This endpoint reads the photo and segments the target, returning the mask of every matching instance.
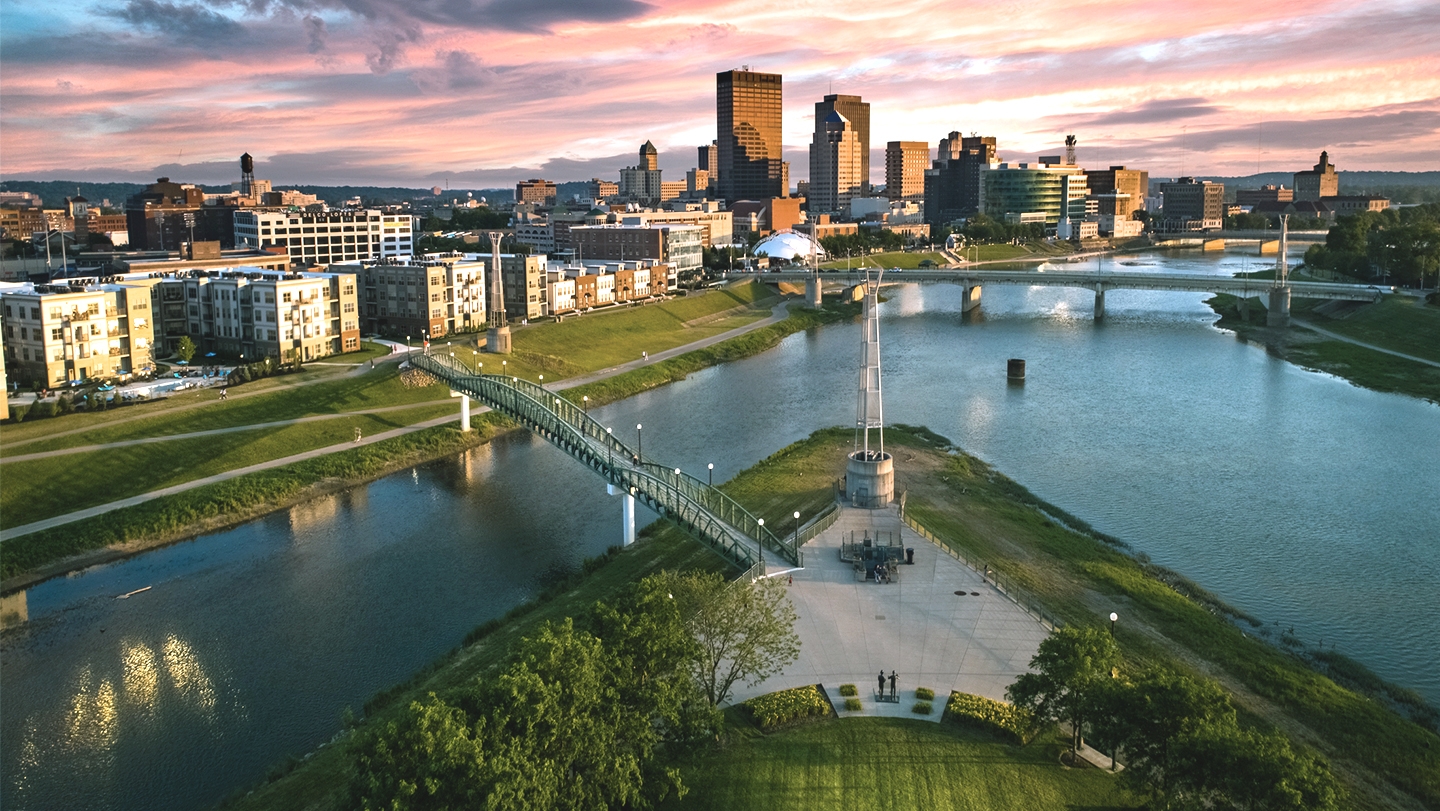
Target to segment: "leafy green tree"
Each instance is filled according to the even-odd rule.
[[[188,363],[194,356],[197,350],[196,346],[189,336],[182,336],[177,344],[176,353],[177,357],[182,361]]]
[[[1176,754],[1175,796],[1169,807],[1232,809],[1236,811],[1337,811],[1345,800],[1345,793],[1324,760],[1311,753],[1297,753],[1283,734],[1242,730],[1232,725],[1214,724],[1201,726],[1177,741]]]
[[[1071,755],[1081,746],[1084,725],[1101,705],[1118,659],[1118,649],[1108,633],[1099,629],[1068,626],[1055,630],[1041,645],[1029,665],[1037,672],[1022,674],[1007,690],[1007,696],[1012,703],[1030,710],[1037,721],[1065,722],[1071,725]]]
[[[352,791],[354,804],[365,811],[421,811],[477,807],[490,780],[486,773],[486,758],[479,739],[464,711],[448,704],[431,693],[424,702],[412,702],[400,718],[364,735],[354,748],[356,754]],[[483,735],[483,718],[478,728]]]
[[[717,706],[728,698],[735,683],[756,684],[784,669],[798,658],[800,640],[794,629],[797,615],[783,582],[777,579],[762,578],[752,583],[741,581],[728,582],[716,573],[665,573],[660,581],[673,596],[685,627],[698,645],[698,658],[693,666],[696,683],[712,706]]]
[[[1227,695],[1215,682],[1163,669],[1144,671],[1131,683],[1114,680],[1102,700],[1103,710],[1093,721],[1113,743],[1124,748],[1126,768],[1123,778],[1139,791],[1149,791],[1165,802],[1172,796],[1177,768],[1176,759],[1177,743],[1202,728],[1211,726],[1234,727],[1235,713]]]

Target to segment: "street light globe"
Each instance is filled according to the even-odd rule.
[[[800,513],[799,511],[795,511],[793,515],[794,518],[798,520],[800,517]]]
[[[1109,618],[1112,623],[1118,621],[1118,614],[1114,612],[1110,612]]]
[[[677,467],[674,471],[675,476],[679,476],[681,472],[681,469]]]
[[[763,518],[757,519],[757,521],[759,526],[763,527],[765,522]]]
[[[637,431],[643,429],[643,425],[637,423]]]

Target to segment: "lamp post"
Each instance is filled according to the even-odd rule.
[[[538,376],[539,385],[542,389],[543,387],[543,374],[539,374]]]
[[[765,523],[763,518],[758,518],[757,523],[761,530],[757,535],[757,544],[759,551],[759,564],[762,578],[764,576],[765,568],[763,554],[763,528]]]
[[[710,487],[713,487],[713,476],[714,464],[709,462],[708,466],[708,471],[709,479],[708,483]]]
[[[1110,622],[1110,632],[1113,639],[1114,636],[1114,631],[1116,622],[1118,619],[1118,614],[1112,611],[1109,616]]]
[[[582,407],[584,411],[588,414],[588,395],[584,395],[582,398]]]
[[[606,442],[607,450],[607,466],[612,466],[612,442],[613,436],[611,427],[607,427],[606,430],[607,438]]]
[[[637,455],[636,459],[637,465],[643,462],[643,437],[642,430],[644,425],[637,423]]]
[[[472,363],[477,370],[480,366],[478,359],[478,350],[472,350]]]
[[[800,512],[796,510],[793,514],[795,522],[795,529],[794,546],[798,551],[798,536],[800,525]]]

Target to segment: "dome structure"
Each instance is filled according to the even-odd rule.
[[[808,235],[792,230],[784,230],[775,233],[760,241],[753,250],[753,255],[793,261],[798,259],[802,261],[807,260],[812,254],[819,259],[826,258],[826,252],[822,246]]]

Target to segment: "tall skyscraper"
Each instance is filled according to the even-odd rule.
[[[658,151],[651,141],[647,140],[642,146],[639,151],[639,162],[636,167],[649,171],[658,171]]]
[[[786,196],[785,171],[782,160],[782,76],[743,69],[717,73],[717,120],[718,196],[729,202],[745,199],[759,200]]]
[[[824,130],[824,123],[828,120],[830,112],[838,112],[851,123],[857,135],[862,157],[860,196],[868,194],[870,186],[870,104],[861,100],[861,96],[834,94],[830,94],[815,104],[815,132],[818,137]]]
[[[864,187],[862,154],[858,134],[853,124],[837,110],[830,110],[822,124],[824,129],[817,129],[810,148],[809,210],[813,213],[841,212],[848,214],[852,197],[863,196]]]
[[[886,194],[891,201],[924,201],[924,182],[925,170],[930,167],[929,148],[927,142],[892,141],[887,143],[886,154]]]
[[[980,208],[982,186],[981,170],[998,160],[996,138],[987,136],[963,136],[957,131],[941,139],[932,168],[925,173],[925,216],[927,223],[942,225],[977,212]]]

